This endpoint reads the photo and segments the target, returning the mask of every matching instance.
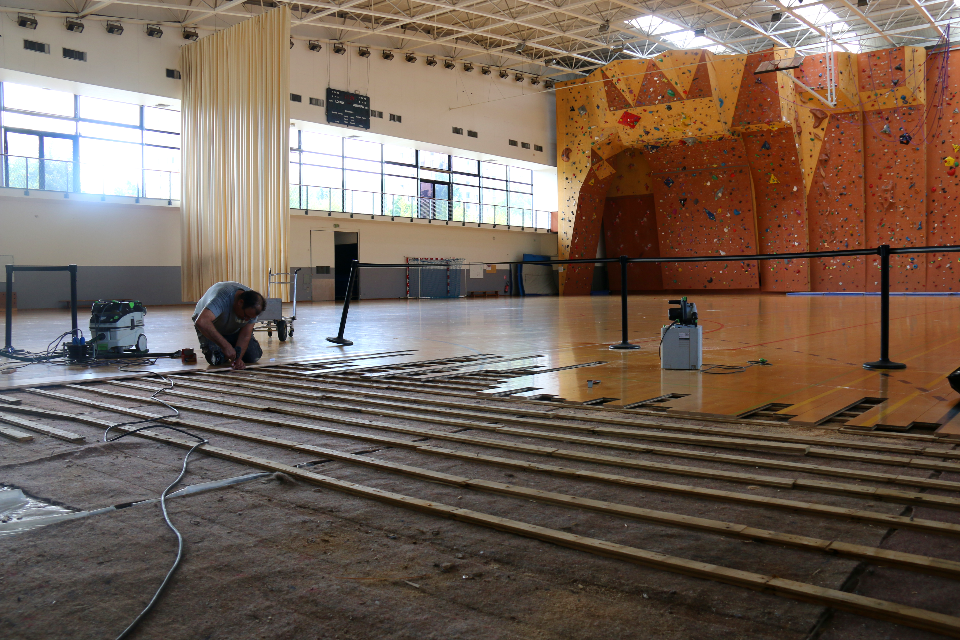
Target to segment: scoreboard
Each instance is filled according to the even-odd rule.
[[[327,87],[326,92],[326,115],[328,123],[360,128],[370,130],[370,101],[369,96],[360,95]]]

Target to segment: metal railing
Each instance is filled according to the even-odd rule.
[[[99,164],[10,155],[0,155],[0,187],[31,190],[110,196],[121,196],[167,200],[171,202],[180,199],[180,172],[122,167]]]
[[[625,255],[618,258],[602,258],[535,261],[491,261],[490,264],[560,265],[577,264],[619,264],[621,268],[621,343],[610,345],[610,349],[640,349],[638,345],[631,344],[628,339],[628,263],[673,263],[696,262],[744,262],[760,260],[780,260],[864,256],[878,256],[880,272],[880,359],[862,364],[865,369],[878,370],[905,369],[905,364],[891,361],[889,355],[889,343],[890,255],[960,252],[960,245],[955,245],[893,248],[888,245],[867,249],[778,254],[740,255],[720,255],[669,257],[631,258]],[[351,293],[358,280],[357,274],[360,268],[376,267],[421,268],[430,265],[360,263],[354,259],[351,266],[338,336],[326,338],[330,342],[346,346],[354,343],[344,338]]]
[[[311,210],[402,218],[446,221],[467,224],[488,224],[535,229],[550,229],[551,212],[529,208],[477,203],[415,196],[353,190],[331,187],[290,184],[290,205],[292,209]]]

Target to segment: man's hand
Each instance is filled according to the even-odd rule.
[[[232,369],[237,370],[241,370],[245,369],[245,364],[241,358],[235,358],[232,364]]]

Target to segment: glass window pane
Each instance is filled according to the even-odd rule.
[[[412,177],[417,177],[417,171],[416,167],[411,167],[394,164],[384,163],[383,168],[384,174]]]
[[[449,157],[447,154],[443,154],[426,151],[419,151],[420,161],[420,166],[435,169],[449,170]]]
[[[426,170],[421,170],[420,175],[421,179],[425,179],[438,181],[443,182],[449,182],[450,178],[450,174],[446,173],[437,172]]]
[[[417,192],[417,182],[415,179],[394,177],[390,176],[384,176],[384,192],[389,194],[404,195],[415,195]]]
[[[453,199],[457,201],[468,202],[479,202],[480,193],[480,189],[476,187],[470,187],[458,185],[453,185]]]
[[[128,142],[142,143],[141,130],[137,129],[90,123],[86,122],[82,122],[78,124],[81,136]]]
[[[175,133],[181,133],[181,115],[179,111],[149,107],[144,107],[144,128]]]
[[[176,172],[149,170],[144,170],[144,193],[143,197],[172,200],[180,200],[180,174]]]
[[[381,163],[379,162],[347,158],[344,161],[344,168],[349,169],[374,173],[379,175],[381,172]]]
[[[496,180],[485,178],[481,179],[481,186],[486,188],[490,188],[506,190],[508,184],[504,181]]]
[[[9,132],[6,137],[7,145],[7,153],[12,156],[35,158],[39,158],[40,154],[40,137],[37,135]]]
[[[346,157],[360,159],[381,161],[381,145],[378,143],[370,142],[354,139],[344,139],[344,151],[343,155]]]
[[[514,207],[528,208],[532,207],[532,196],[529,194],[510,192],[509,197],[509,206]]]
[[[302,152],[301,155],[301,161],[305,164],[338,168],[341,168],[343,160],[341,156],[324,155],[312,153]]]
[[[65,120],[38,116],[34,116],[4,112],[3,115],[3,123],[5,128],[15,128],[66,134],[71,135],[76,135],[76,122],[72,120]]]
[[[72,162],[74,158],[74,139],[44,136],[43,143],[43,157],[52,160],[68,161]]]
[[[180,148],[180,136],[176,134],[162,133],[150,131],[144,131],[143,136],[144,144],[163,146],[176,148]]]
[[[80,118],[138,126],[140,125],[140,106],[131,104],[88,97],[79,96],[79,114]]]
[[[141,145],[133,144],[80,138],[80,164],[81,191],[87,193],[130,196],[140,196],[141,168]]]
[[[306,185],[342,188],[343,175],[342,170],[338,168],[331,168],[315,166],[304,164],[301,167],[301,183]]]
[[[416,165],[416,150],[412,148],[400,147],[384,144],[383,147],[383,160],[412,165]]]
[[[4,108],[36,112],[69,117],[74,117],[74,98],[73,94],[4,82],[3,87]]]
[[[346,189],[369,192],[381,192],[381,175],[351,171],[344,171],[344,185]]]
[[[477,175],[479,168],[479,161],[465,158],[453,157],[452,160],[452,170],[455,171]]]
[[[484,177],[505,180],[507,167],[499,164],[487,162],[481,162],[481,175]]]
[[[466,185],[477,186],[480,184],[480,178],[473,176],[468,176],[457,174],[451,174],[451,178],[453,183]]]
[[[532,170],[510,166],[509,169],[509,180],[512,182],[517,182],[527,184],[532,184]]]
[[[301,148],[306,151],[342,156],[343,146],[342,138],[337,136],[332,136],[306,131],[301,131]]]
[[[487,189],[482,189],[482,203],[488,205],[507,205],[507,192],[503,191]]]
[[[144,168],[153,170],[176,171],[180,171],[180,154],[179,150],[156,147],[145,146],[143,150],[143,160]]]

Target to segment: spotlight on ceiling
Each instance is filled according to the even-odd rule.
[[[598,26],[598,31],[601,33],[605,33],[610,30],[609,29],[610,27],[609,22],[604,22]]]
[[[520,54],[524,50],[526,46],[526,42],[518,42],[514,50],[516,54]]]
[[[699,29],[695,29],[694,32],[694,36],[697,37],[704,37],[705,35],[705,31],[704,27]]]
[[[322,50],[322,42],[315,40],[309,40],[308,43],[308,49],[314,52],[318,52]]]
[[[509,75],[508,71],[504,69],[501,69],[498,74],[501,79],[506,79]]]
[[[359,56],[364,58],[368,58],[371,56],[371,52],[369,48],[361,47],[358,51]]]
[[[472,63],[468,62],[464,62],[463,65],[463,70],[466,72],[471,72],[474,70],[474,66]]]
[[[554,89],[555,85],[555,81],[547,79],[549,80],[545,80],[544,85],[545,89],[550,90]]]
[[[336,42],[333,46],[333,52],[339,55],[345,54],[346,50],[345,45],[341,42]]]
[[[108,34],[115,35],[122,35],[124,28],[120,22],[108,21],[106,24],[105,28]]]
[[[146,28],[146,33],[149,37],[158,38],[162,38],[163,32],[161,26],[157,24],[149,24]]]
[[[550,67],[550,66],[554,66],[557,64],[558,60],[555,58],[549,58],[544,61],[545,66]]]
[[[542,83],[539,76],[535,76],[531,78],[530,83],[531,85],[536,86]]]
[[[782,20],[782,13],[772,13],[770,22],[772,23],[776,23]]]
[[[387,50],[383,50],[381,55],[384,60],[388,61],[392,61],[395,57],[392,51]]]
[[[65,24],[66,30],[76,33],[82,33],[84,29],[84,25],[82,21],[78,19],[67,18]]]
[[[17,23],[19,27],[36,30],[38,23],[37,19],[33,15],[29,14],[18,14],[18,18]]]
[[[289,48],[292,49],[294,48],[294,39],[291,37],[290,36],[289,43]]]
[[[482,66],[481,69],[481,73],[486,76],[486,75],[490,75],[492,72],[491,68],[488,66]]]
[[[409,63],[414,63],[416,62],[418,58],[412,53],[407,53],[405,56],[405,61]]]
[[[182,32],[182,37],[186,40],[195,41],[199,39],[199,35],[196,29],[184,28]],[[291,40],[291,46],[292,44],[292,38]]]
[[[429,56],[426,58],[426,62],[427,66],[433,67],[437,65],[437,61],[435,57],[433,56]]]
[[[868,5],[868,0],[858,0],[858,6],[861,7],[867,7]]]
[[[444,62],[443,66],[444,68],[449,70],[454,69],[456,65],[453,61],[449,59],[445,59]]]
[[[523,83],[524,78],[523,74],[518,72],[514,76],[515,81],[519,83]]]

